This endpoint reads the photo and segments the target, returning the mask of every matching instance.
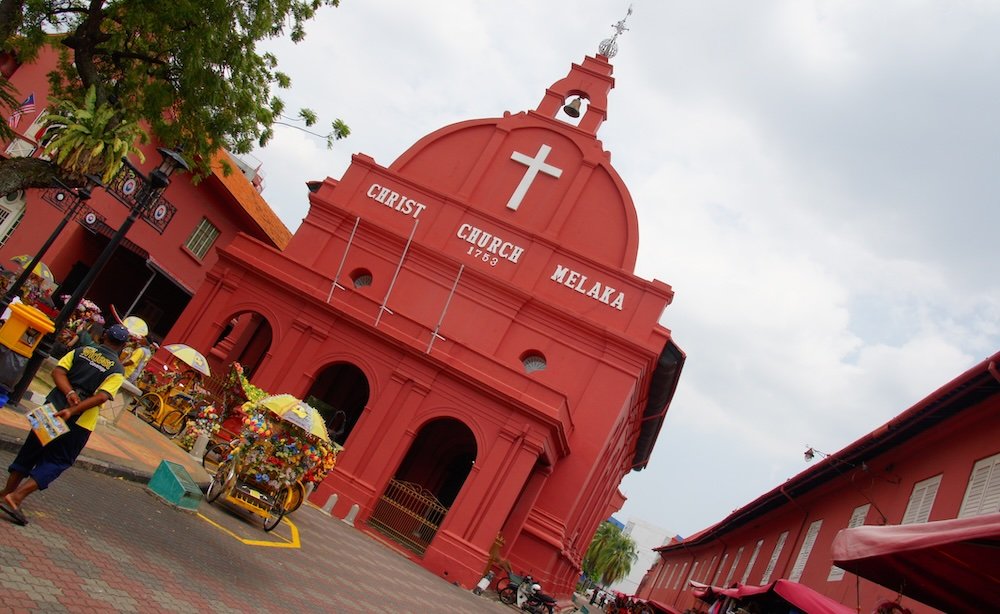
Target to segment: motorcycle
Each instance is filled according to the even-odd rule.
[[[511,585],[503,589],[500,594],[501,602],[514,605],[523,611],[533,614],[553,614],[556,600],[552,597],[541,592],[541,586],[529,575],[523,578],[521,582],[516,585]]]

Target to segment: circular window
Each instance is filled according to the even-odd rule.
[[[371,272],[364,269],[359,269],[352,272],[350,276],[351,279],[355,288],[361,288],[371,286],[373,279]]]
[[[529,351],[522,355],[521,360],[526,373],[531,373],[537,371],[543,370],[546,368],[547,364],[545,357],[539,352],[535,351]]]

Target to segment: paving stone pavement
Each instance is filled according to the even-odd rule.
[[[48,489],[26,500],[27,527],[17,527],[0,515],[0,612],[225,612],[439,613],[515,612],[497,601],[495,593],[478,597],[424,570],[393,548],[307,504],[290,516],[300,533],[300,549],[254,547],[238,541],[195,514],[175,509],[149,493],[145,485],[163,458],[182,465],[204,489],[210,479],[199,463],[152,427],[126,411],[104,411],[109,419],[95,431],[77,463]],[[26,413],[53,384],[45,368],[32,384],[33,395],[19,406],[0,408],[0,468],[6,468],[27,432]],[[245,539],[267,539],[260,528],[203,501],[199,512]],[[270,534],[291,533],[285,524]]]
[[[477,596],[425,571],[397,551],[307,504],[290,516],[302,539],[300,549],[247,546],[193,513],[178,510],[149,493],[141,484],[74,467],[45,491],[31,496],[23,506],[31,524],[22,528],[0,517],[0,612],[219,612],[448,613],[509,613],[515,611],[486,596]],[[254,532],[241,517],[224,513],[221,520],[236,532]],[[0,462],[5,468],[14,454],[0,450]]]

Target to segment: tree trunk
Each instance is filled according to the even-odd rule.
[[[53,180],[57,175],[57,167],[47,161],[36,158],[24,157],[18,157],[7,159],[0,159],[0,196],[13,192],[30,188],[45,188],[54,186]]]

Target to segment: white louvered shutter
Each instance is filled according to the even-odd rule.
[[[725,552],[714,577],[711,583],[713,585],[718,586],[718,581],[725,566],[729,555],[729,554]]]
[[[822,524],[822,520],[816,520],[810,525],[793,567],[789,580],[796,582],[801,578]]]
[[[757,542],[750,558],[741,580],[741,584],[746,584],[749,578],[752,568],[755,563],[763,544],[764,540],[762,539],[757,541]]]
[[[996,512],[1000,511],[1000,453],[991,457],[980,460],[974,466],[969,481],[964,499],[957,518],[963,518]]]
[[[767,567],[764,572],[760,584],[763,585],[769,583],[777,562],[782,551],[789,532],[787,531],[781,533],[776,543]]]
[[[735,557],[731,567],[727,575],[724,585],[726,587],[730,586],[737,566],[744,550],[742,545],[738,550]]]
[[[865,504],[856,508],[853,512],[847,528],[853,528],[864,525],[871,505]],[[845,571],[833,564],[827,581],[839,581],[845,576]]]
[[[913,491],[902,520],[900,524],[911,524],[927,522],[932,508],[941,479],[941,474],[922,481],[914,485]]]

